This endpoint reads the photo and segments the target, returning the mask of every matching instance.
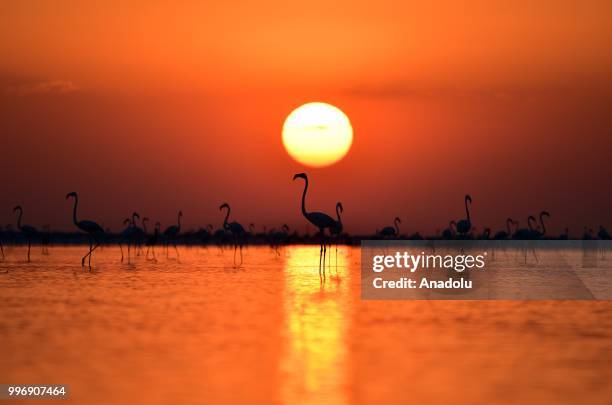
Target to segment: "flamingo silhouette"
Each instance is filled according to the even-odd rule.
[[[225,230],[230,232],[233,237],[234,255],[234,264],[236,267],[236,252],[240,247],[240,263],[238,266],[239,268],[242,264],[243,260],[242,251],[244,241],[243,240],[246,234],[244,227],[240,223],[236,222],[228,222],[229,217],[230,215],[231,209],[228,203],[224,203],[218,208],[221,212],[225,207],[227,210],[226,215],[224,219],[223,226]]]
[[[323,274],[325,274],[325,268],[324,270],[326,253],[325,236],[325,228],[330,230],[336,226],[336,222],[333,218],[326,214],[321,212],[309,212],[306,210],[305,203],[306,196],[309,184],[308,178],[306,173],[299,173],[294,175],[293,179],[294,181],[299,178],[303,179],[305,183],[302,196],[301,205],[302,214],[307,220],[309,222],[318,228],[321,237],[320,246],[320,257],[319,274],[321,277],[321,266],[323,263]]]
[[[166,252],[167,258],[169,257],[168,248],[168,240],[171,240],[175,249],[177,256],[179,255],[177,246],[176,241],[181,230],[181,219],[183,215],[182,211],[180,209],[177,215],[177,225],[173,225],[169,227],[164,230],[163,235],[166,240]]]
[[[343,212],[343,206],[341,202],[337,202],[336,207],[337,220],[335,221],[335,225],[330,230],[331,235],[336,237],[335,244],[335,253],[336,269],[337,273],[337,257],[338,243],[343,230],[343,225],[340,214]]]
[[[132,215],[132,226],[133,230],[132,237],[135,248],[137,252],[138,257],[141,253],[141,243],[146,237],[145,231],[141,228],[136,225],[136,219],[141,219],[138,213],[134,212]]]
[[[468,202],[469,202],[471,206],[472,200],[471,195],[466,195],[464,199],[466,213],[467,219],[462,219],[457,222],[457,232],[461,238],[466,238],[472,227]]]
[[[379,235],[383,237],[393,237],[397,238],[400,234],[399,225],[397,225],[401,223],[401,219],[399,217],[395,217],[394,222],[394,226],[389,226],[385,227],[379,231]]]
[[[511,226],[514,222],[512,218],[507,218],[506,223],[506,231],[499,231],[494,235],[494,239],[498,240],[502,240],[507,239],[512,235]]]
[[[277,256],[280,255],[279,250],[280,245],[287,239],[289,230],[289,226],[287,224],[283,224],[280,231],[276,231],[272,229],[269,235],[271,246],[274,250]]]
[[[535,223],[537,226],[537,219],[533,216],[529,216],[527,221],[528,223],[528,228],[517,229],[513,236],[513,239],[518,239],[522,240],[533,239],[535,238],[538,232],[532,223]]]
[[[38,237],[39,233],[37,229],[32,226],[28,225],[22,225],[21,223],[23,212],[23,208],[19,205],[14,207],[13,212],[19,212],[17,222],[17,227],[21,232],[24,236],[27,241],[28,245],[28,251],[27,255],[28,263],[30,260],[31,242],[33,238]]]
[[[454,238],[456,234],[456,222],[453,220],[449,222],[449,227],[445,229],[442,233],[442,239],[448,240],[450,239],[454,239]]]
[[[149,220],[149,218],[145,217],[142,220],[144,234],[147,238],[145,243],[147,247],[145,258],[147,260],[149,260],[149,251],[152,251],[153,261],[157,262],[154,248],[159,238],[161,224],[158,222],[155,223],[153,234],[148,235],[146,224]]]
[[[536,231],[534,233],[534,237],[538,239],[539,239],[545,236],[546,232],[545,223],[544,225],[543,217],[545,217],[549,218],[550,214],[546,211],[542,211],[539,216],[540,223],[542,228],[542,232]]]
[[[128,264],[130,260],[130,248],[133,229],[132,222],[129,218],[125,218],[123,222],[123,226],[127,226],[121,233],[119,239],[119,245],[121,253],[121,262],[125,261],[124,260],[124,256],[122,246],[122,242],[126,242],[128,249]]]
[[[100,244],[100,238],[104,236],[105,233],[103,228],[95,222],[87,220],[78,221],[77,218],[78,194],[75,192],[71,192],[66,195],[66,199],[72,197],[74,198],[73,215],[73,222],[77,228],[89,234],[89,250],[87,254],[82,258],[82,266],[84,266],[85,258],[88,258],[88,264],[91,268],[91,257],[93,252]]]

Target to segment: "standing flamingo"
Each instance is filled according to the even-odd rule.
[[[77,228],[89,234],[89,250],[87,254],[82,258],[82,266],[84,266],[84,262],[86,257],[88,258],[88,264],[91,268],[91,257],[93,252],[100,244],[100,238],[104,236],[105,233],[103,228],[95,222],[87,220],[78,221],[77,216],[78,196],[76,192],[71,192],[66,195],[66,199],[74,196],[73,217],[73,222]]]
[[[325,234],[324,232],[326,228],[330,230],[336,225],[336,221],[333,218],[326,214],[321,212],[309,212],[306,210],[305,203],[306,196],[309,184],[306,173],[299,173],[294,175],[293,180],[295,180],[299,178],[304,179],[305,183],[302,196],[301,205],[302,215],[312,224],[318,228],[321,237],[320,248],[320,257],[319,274],[321,277],[321,264],[323,264],[323,276],[325,271],[324,267],[325,265],[326,248],[325,243]]]
[[[550,218],[550,214],[546,211],[542,211],[539,216],[540,223],[542,228],[542,232],[536,231],[534,233],[534,237],[538,239],[543,238],[546,234],[546,230],[545,225],[543,220],[543,216],[544,217]]]
[[[285,242],[288,236],[289,231],[289,227],[287,224],[283,224],[280,231],[277,231],[273,229],[270,232],[268,236],[269,238],[271,248],[273,248],[277,256],[281,255],[280,254],[279,249],[281,244]]]
[[[472,227],[472,225],[470,217],[470,213],[468,203],[469,202],[471,207],[472,199],[470,195],[466,195],[464,199],[466,213],[467,219],[462,219],[457,222],[457,232],[460,238],[467,238],[468,234]]]
[[[383,237],[392,237],[396,238],[399,237],[400,232],[398,223],[399,224],[401,223],[401,219],[399,217],[395,217],[394,222],[394,226],[388,226],[379,231],[378,234]]]
[[[33,238],[37,237],[39,233],[35,227],[27,225],[22,225],[21,223],[23,212],[23,208],[19,205],[13,208],[13,212],[19,212],[17,222],[17,228],[19,229],[26,239],[28,244],[28,251],[27,255],[28,263],[30,260],[31,242]]]
[[[122,242],[126,242],[128,249],[128,265],[130,261],[130,252],[132,235],[133,231],[132,222],[129,218],[125,218],[123,222],[123,226],[127,226],[121,233],[119,237],[119,245],[121,253],[121,262],[125,261],[124,260],[124,256],[122,246]]]
[[[343,212],[343,206],[341,202],[337,202],[336,209],[337,219],[334,226],[329,230],[331,234],[336,237],[335,244],[335,253],[336,269],[337,273],[337,257],[338,243],[341,235],[343,231],[343,225],[340,214]]]
[[[453,220],[449,222],[449,227],[445,229],[442,233],[442,239],[449,240],[454,238],[456,234],[456,222]]]
[[[531,224],[534,223],[537,225],[537,219],[533,216],[528,216],[528,228],[517,229],[513,236],[512,235],[513,239],[525,240],[530,239],[534,239],[538,232],[536,228]]]
[[[154,248],[159,238],[161,224],[158,222],[155,223],[153,234],[148,235],[146,225],[150,218],[144,217],[142,221],[143,226],[143,230],[146,237],[146,241],[145,244],[147,247],[145,258],[147,260],[149,260],[149,251],[152,250],[153,261],[157,262]]]
[[[244,240],[243,240],[246,234],[244,227],[240,223],[236,222],[228,222],[229,217],[230,215],[231,209],[228,203],[223,203],[219,208],[220,212],[225,208],[227,209],[226,215],[224,219],[223,226],[225,230],[230,232],[233,238],[234,252],[234,264],[236,267],[236,252],[239,246],[240,250],[240,263],[238,266],[239,268],[242,264],[243,260],[242,252]]]
[[[179,209],[177,216],[177,225],[173,225],[165,229],[163,235],[166,240],[166,250],[167,258],[169,257],[168,248],[168,239],[172,240],[178,259],[178,250],[176,242],[181,229],[181,219],[183,215]]]
[[[514,222],[512,218],[507,218],[506,223],[506,231],[501,231],[497,232],[494,236],[494,239],[499,240],[507,239],[512,236],[511,225],[515,223]]]

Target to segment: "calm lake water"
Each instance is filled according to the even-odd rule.
[[[222,403],[237,402],[338,404],[361,403],[430,403],[537,402],[608,404],[612,401],[612,301],[362,301],[360,297],[360,248],[339,247],[337,271],[322,284],[318,276],[318,246],[286,246],[278,256],[266,246],[245,249],[243,269],[234,270],[232,251],[215,248],[179,248],[180,261],[168,259],[159,247],[157,264],[137,256],[131,264],[121,264],[119,248],[106,247],[94,256],[92,272],[81,268],[79,259],[87,248],[79,247],[52,247],[49,256],[41,256],[39,248],[33,248],[33,261],[25,264],[25,249],[12,247],[0,268],[9,272],[0,275],[0,383],[25,383],[69,384],[74,402],[92,404],[125,403]]]

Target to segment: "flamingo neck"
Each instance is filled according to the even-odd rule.
[[[179,232],[181,228],[181,217],[180,212],[177,216],[177,220],[178,218],[177,222],[179,223],[177,225]]]
[[[77,198],[76,194],[74,197],[73,214],[73,223],[76,225],[78,225],[77,216],[78,196]]]
[[[227,229],[228,227],[228,217],[229,219],[231,209],[229,205],[227,206],[227,210],[223,225],[224,229]]]
[[[511,230],[510,226],[512,221],[510,218],[508,218],[506,223],[507,225],[507,232],[509,236],[511,234]]]
[[[396,234],[397,235],[399,235],[399,229],[398,220],[396,219],[395,218],[394,223]]]
[[[543,216],[541,213],[540,218],[540,223],[542,227],[542,234],[543,236],[546,232],[545,223],[544,225]]]
[[[305,201],[308,188],[309,185],[308,180],[309,179],[305,178],[305,184],[302,196],[301,207],[302,213],[305,217],[308,215],[307,211],[305,207]]]
[[[338,205],[336,208],[337,220],[338,223],[341,227],[342,225],[342,223],[340,213]]]
[[[467,221],[470,222],[470,215],[468,203],[468,199],[466,197],[465,202],[465,207],[466,211]]]

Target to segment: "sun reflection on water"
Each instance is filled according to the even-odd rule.
[[[284,302],[286,322],[285,335],[286,346],[281,363],[281,371],[287,378],[282,390],[283,401],[287,403],[303,402],[314,403],[341,404],[348,402],[347,330],[349,318],[348,303],[349,297],[350,275],[347,269],[347,249],[342,247],[338,248],[338,266],[336,274],[335,258],[331,261],[335,265],[327,270],[327,277],[323,280],[319,279],[318,272],[319,246],[295,246],[287,248],[285,267],[285,295]]]

